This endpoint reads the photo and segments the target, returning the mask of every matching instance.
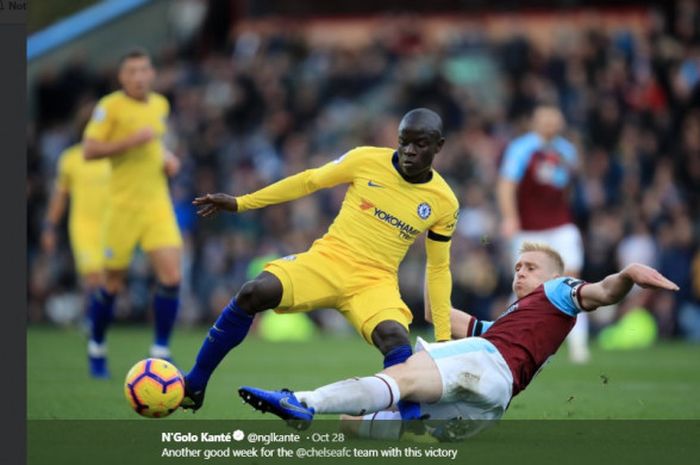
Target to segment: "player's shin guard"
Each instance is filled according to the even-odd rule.
[[[384,369],[394,365],[405,362],[412,354],[412,351],[410,345],[401,345],[393,349],[386,354],[384,360]],[[403,420],[414,420],[420,418],[421,414],[420,410],[420,406],[418,403],[409,401],[399,401],[397,406]]]
[[[153,301],[153,305],[155,324],[155,332],[154,345],[151,350],[151,355],[160,358],[169,358],[170,354],[168,349],[170,337],[175,323],[179,306],[179,285],[169,286],[158,284]]]
[[[215,323],[209,331],[208,335],[204,341],[197,356],[195,364],[192,369],[186,376],[186,386],[192,391],[199,391],[205,388],[212,373],[228,352],[243,341],[247,334],[254,318],[238,307],[234,297],[224,309]]]
[[[115,295],[108,293],[104,288],[98,288],[89,297],[87,313],[90,321],[90,340],[97,345],[103,345],[107,329],[113,318]]]

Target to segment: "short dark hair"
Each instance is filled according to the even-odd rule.
[[[407,112],[403,117],[401,121],[403,123],[407,123],[420,124],[426,127],[427,132],[432,136],[438,138],[438,139],[442,137],[443,125],[441,117],[435,112],[427,108],[416,108]]]
[[[140,47],[136,47],[131,49],[122,55],[119,60],[118,65],[120,68],[127,60],[137,58],[147,58],[151,61],[151,56],[149,52],[144,48]]]

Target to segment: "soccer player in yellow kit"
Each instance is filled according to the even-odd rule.
[[[91,335],[88,347],[91,373],[96,377],[107,377],[105,333],[112,318],[115,295],[123,289],[125,277],[134,249],[138,245],[146,252],[155,272],[157,284],[153,302],[155,326],[155,339],[150,351],[151,357],[170,358],[169,341],[178,310],[182,238],[176,220],[167,182],[166,174],[171,174],[179,168],[179,162],[163,145],[162,139],[166,131],[166,122],[169,112],[169,104],[164,97],[150,90],[156,74],[147,52],[139,49],[130,52],[121,59],[119,67],[119,79],[122,89],[103,97],[96,106],[91,119],[83,134],[85,159],[109,158],[111,166],[104,247],[105,285],[92,294],[87,310],[91,321]]]
[[[108,160],[85,161],[81,144],[76,144],[63,151],[59,158],[57,179],[52,193],[43,226],[41,241],[44,252],[53,253],[56,246],[56,228],[68,207],[70,201],[70,209],[68,226],[71,249],[73,253],[76,269],[81,278],[83,288],[90,294],[102,283],[103,255],[102,244],[105,214],[104,206],[108,201],[108,187],[110,172]]]
[[[270,308],[282,313],[307,311],[321,307],[337,308],[367,341],[375,345],[384,356],[385,368],[404,361],[412,354],[407,330],[413,316],[399,294],[397,270],[406,252],[419,235],[426,231],[427,277],[437,341],[450,339],[451,277],[449,265],[450,240],[458,216],[458,200],[446,182],[432,167],[433,158],[443,146],[442,121],[436,113],[426,109],[415,109],[406,114],[400,122],[398,148],[359,147],[319,168],[308,170],[287,178],[251,194],[235,197],[224,194],[210,194],[197,198],[193,203],[200,207],[198,215],[207,217],[220,210],[241,212],[297,199],[320,189],[345,184],[349,186],[339,213],[325,235],[314,242],[309,251],[269,262],[257,278],[244,284],[236,296],[222,312],[203,343],[193,368],[185,377],[186,397],[181,406],[195,410],[201,407],[206,386],[212,372],[227,353],[244,339],[255,314]],[[417,416],[415,405],[401,407],[405,419]]]

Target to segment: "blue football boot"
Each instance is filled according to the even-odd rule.
[[[308,407],[297,399],[293,392],[287,389],[283,389],[278,391],[270,391],[252,387],[244,386],[239,389],[239,394],[244,401],[263,413],[270,412],[285,420],[287,424],[298,430],[306,430],[310,425],[315,413],[314,409]]]

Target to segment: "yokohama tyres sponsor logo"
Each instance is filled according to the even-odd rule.
[[[385,222],[394,227],[398,229],[401,237],[405,239],[411,239],[418,235],[421,232],[415,228],[407,223],[396,217],[380,209],[375,207],[374,210],[374,216],[380,220]]]

